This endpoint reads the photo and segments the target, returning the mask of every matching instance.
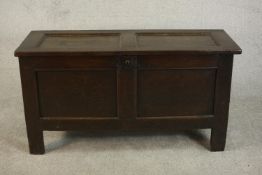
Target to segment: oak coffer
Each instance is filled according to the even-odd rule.
[[[192,129],[211,128],[210,150],[215,151],[223,151],[225,146],[229,105],[233,55],[242,53],[240,47],[222,30],[110,30],[94,31],[32,31],[15,52],[15,56],[19,57],[25,116],[30,153],[35,154],[44,154],[43,131],[85,130],[90,131],[152,131],[156,132]]]

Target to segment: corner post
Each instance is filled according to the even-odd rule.
[[[29,146],[30,153],[33,154],[44,154],[45,152],[44,143],[43,132],[42,127],[40,123],[40,115],[38,103],[37,86],[37,78],[34,70],[33,69],[32,65],[30,65],[32,60],[29,58],[19,58],[20,70],[20,74],[21,78],[22,88],[24,107],[25,118],[27,130],[27,134]]]
[[[216,78],[215,98],[214,107],[214,119],[212,124],[211,133],[211,138],[210,145],[211,151],[224,151],[226,142],[226,138],[228,121],[229,104],[230,100],[231,80],[232,75],[233,59],[233,55],[231,54],[223,54],[219,56],[218,68]]]

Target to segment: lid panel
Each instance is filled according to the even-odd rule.
[[[148,49],[150,48],[170,50],[171,49],[185,48],[192,49],[196,49],[200,47],[214,47],[218,46],[210,34],[211,33],[203,33],[200,32],[196,33],[137,33],[137,39],[138,47],[141,48]]]
[[[242,52],[240,47],[236,44],[224,30],[99,30],[94,30],[80,31],[77,30],[73,31],[32,31],[17,49],[15,52],[15,56],[21,57],[26,56],[70,56],[75,55],[75,56],[98,55],[114,55],[118,54],[131,55],[162,54],[181,53],[192,53],[215,54],[219,53],[226,54],[239,54]]]
[[[105,50],[119,49],[120,43],[120,34],[107,33],[101,34],[97,33],[89,34],[81,34],[77,33],[69,34],[54,33],[52,34],[46,34],[39,46],[39,48],[46,49],[56,49],[60,50],[67,49],[80,49],[78,48],[89,50],[94,50],[107,49]]]

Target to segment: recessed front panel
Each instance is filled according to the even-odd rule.
[[[94,118],[105,117],[117,117],[116,106],[116,70],[104,69],[106,70],[100,69],[102,70],[93,69],[95,70],[87,70],[45,71],[41,71],[37,72],[37,76],[39,99],[40,112],[42,117],[90,117]]]
[[[154,70],[146,69],[144,70],[140,70],[138,74],[138,117],[164,117],[171,116],[196,115],[204,115],[213,114],[214,97],[215,81],[216,69],[184,69]]]

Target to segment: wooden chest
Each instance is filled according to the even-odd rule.
[[[235,42],[222,30],[114,30],[110,31],[32,31],[15,52],[15,56],[19,57],[25,114],[30,153],[35,154],[44,154],[43,131],[75,130],[98,131],[167,131],[204,128],[211,128],[211,151],[224,151],[226,136],[229,104],[233,54],[240,54],[241,50]]]

